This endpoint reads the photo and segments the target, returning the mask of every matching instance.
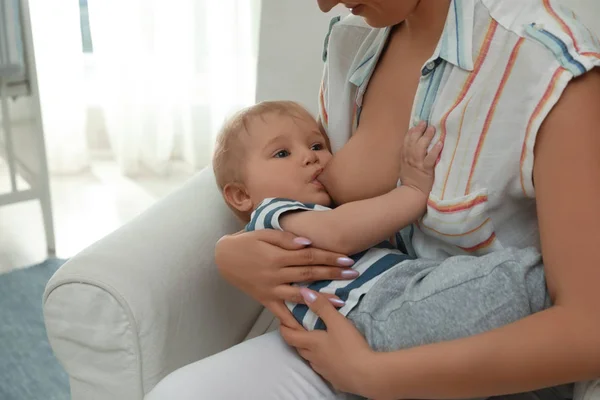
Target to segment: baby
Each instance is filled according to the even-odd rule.
[[[303,285],[313,290],[338,296],[339,311],[349,319],[366,338],[373,349],[383,351],[394,350],[426,342],[447,340],[510,323],[508,318],[485,319],[484,308],[461,306],[460,315],[464,323],[447,323],[425,320],[433,314],[426,312],[411,316],[413,323],[408,329],[405,315],[399,311],[406,300],[402,298],[405,289],[421,282],[429,271],[433,271],[441,264],[435,261],[419,260],[419,268],[415,268],[406,252],[397,232],[416,221],[425,213],[434,177],[434,167],[442,148],[441,142],[430,147],[435,132],[424,123],[408,131],[405,138],[399,175],[402,184],[387,194],[334,207],[330,196],[318,178],[332,158],[327,137],[321,132],[315,119],[301,106],[293,102],[279,101],[261,103],[241,111],[227,122],[219,135],[213,161],[217,183],[229,207],[246,223],[246,230],[273,229],[288,231],[298,236],[310,238],[315,247],[343,254],[352,254],[349,264],[355,272],[349,280],[321,281]],[[325,328],[323,321],[303,304],[286,303],[295,318],[308,330]],[[522,265],[539,261],[539,253],[520,254]],[[422,326],[425,333],[415,334],[415,326]],[[469,301],[466,292],[460,300],[458,304]],[[481,320],[490,320],[490,326],[481,326]],[[512,258],[511,252],[496,257]],[[386,280],[386,273],[394,277]]]
[[[345,281],[322,281],[311,284],[309,288],[325,293],[336,294],[345,304],[338,310],[345,316],[358,304],[362,296],[391,268],[408,259],[407,255],[395,249],[388,239],[424,214],[428,195],[433,183],[433,167],[442,147],[439,143],[427,155],[427,149],[433,136],[431,129],[424,136],[424,125],[410,131],[406,138],[401,178],[403,185],[385,195],[366,200],[349,203],[332,209],[332,200],[318,178],[332,157],[327,138],[320,130],[314,118],[297,103],[280,101],[261,103],[240,112],[227,123],[219,136],[213,164],[217,182],[228,205],[247,223],[246,230],[277,229],[288,231],[311,240],[316,247],[344,254],[353,254],[353,269],[361,274],[358,278]],[[306,306],[288,303],[288,306],[298,321],[307,329],[324,329],[323,323]]]

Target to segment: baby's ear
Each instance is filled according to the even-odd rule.
[[[243,185],[238,183],[231,183],[226,185],[223,189],[223,194],[226,201],[230,206],[239,211],[243,213],[247,213],[253,210],[253,205],[252,200]]]

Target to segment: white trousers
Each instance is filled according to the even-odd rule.
[[[170,374],[164,379],[146,396],[144,400],[225,400],[229,399],[268,400],[296,400],[347,399],[351,397],[337,393],[311,369],[309,365],[302,360],[295,351],[287,345],[276,331],[242,343],[220,353],[186,366]]]
[[[172,373],[165,378],[146,396],[144,400],[301,400],[348,400],[356,397],[335,392],[299,357],[295,351],[285,344],[278,331],[268,333],[254,339],[244,342],[218,354],[188,365]],[[571,386],[544,389],[534,392],[495,397],[489,400],[564,400],[572,397]]]

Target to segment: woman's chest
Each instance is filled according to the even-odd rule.
[[[401,142],[404,134],[415,121],[424,120],[436,128],[436,139],[444,140],[444,150],[436,166],[434,186],[430,195],[427,214],[417,222],[416,245],[420,253],[427,254],[423,244],[435,239],[449,253],[484,253],[503,246],[498,236],[503,236],[505,221],[510,221],[512,225],[527,220],[533,227],[536,221],[529,207],[523,207],[523,201],[533,196],[532,175],[534,138],[541,121],[540,105],[544,102],[544,92],[523,93],[523,81],[489,66],[473,71],[467,71],[444,62],[420,69],[417,75],[409,74],[388,79],[388,75],[375,73],[370,81],[360,109],[360,90],[356,99],[360,117],[356,135],[369,135],[372,140],[384,140],[389,143]],[[388,160],[389,165],[395,165],[392,160]]]
[[[369,175],[378,177],[378,189],[374,188],[372,193],[383,194],[395,187],[399,176],[402,147],[404,136],[408,129],[411,122],[411,111],[413,106],[415,94],[419,85],[419,77],[418,72],[420,62],[406,62],[393,64],[384,56],[368,81],[363,86],[358,88],[353,101],[352,138],[345,147],[345,153],[352,153],[351,160],[365,160],[364,168],[368,169]]]
[[[494,69],[467,71],[440,60],[423,65],[419,60],[388,68],[384,58],[365,86],[357,89],[354,100],[354,123],[352,135],[358,137],[365,143],[387,143],[401,151],[404,133],[423,119],[436,129],[435,141],[444,140],[444,149],[436,167],[436,179],[432,194],[441,200],[467,196],[483,188],[497,190],[489,185],[501,186],[506,184],[506,180],[516,183],[524,156],[529,156],[527,137],[534,138],[537,128],[532,122],[540,100],[518,94],[522,81],[511,80]],[[388,153],[388,165],[397,167],[397,160],[391,160],[399,154]],[[520,184],[511,188],[511,192],[524,191]],[[378,146],[361,146],[360,151],[368,151]],[[364,159],[373,159],[374,155],[365,155]]]
[[[354,127],[356,135],[365,134],[372,135],[373,132],[377,132],[377,140],[396,141],[402,141],[404,135],[411,125],[411,118],[415,97],[419,87],[421,78],[420,71],[425,58],[421,55],[410,55],[406,53],[400,58],[384,53],[369,79],[359,88],[355,99],[357,116]]]

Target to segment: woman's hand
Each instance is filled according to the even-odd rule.
[[[284,301],[303,304],[304,300],[300,293],[300,288],[292,286],[289,283],[310,282],[320,280],[351,279],[358,276],[357,272],[348,268],[353,264],[352,260],[344,255],[309,247],[311,243],[308,239],[296,237],[291,233],[272,230],[261,230],[225,236],[216,245],[215,258],[221,274],[226,280],[258,301],[271,311],[283,325],[297,329],[303,329],[285,306]],[[330,301],[340,308],[344,303],[332,295]]]
[[[400,180],[403,186],[411,186],[429,196],[434,180],[434,168],[443,148],[443,144],[440,140],[427,152],[430,145],[435,134],[435,128],[432,126],[427,127],[427,123],[424,120],[415,127],[410,129],[405,136],[404,145],[402,150],[400,176]]]
[[[369,397],[374,380],[370,377],[375,369],[372,367],[376,353],[370,347],[358,330],[328,302],[322,294],[303,288],[301,292],[308,307],[321,318],[327,327],[327,331],[317,330],[311,332],[295,330],[282,326],[280,330],[283,338],[290,345],[296,348],[300,355],[309,362],[314,370],[337,389],[341,391]]]

